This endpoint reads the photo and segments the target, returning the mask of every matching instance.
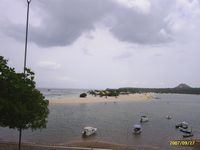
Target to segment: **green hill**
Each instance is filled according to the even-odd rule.
[[[182,83],[180,84],[179,85],[174,88],[177,88],[184,89],[191,88],[189,85]]]

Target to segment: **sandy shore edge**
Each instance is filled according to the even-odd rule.
[[[67,144],[57,145],[40,145],[28,143],[22,143],[21,150],[83,150],[85,148],[89,148],[86,150],[91,150],[91,148],[100,148],[104,149],[121,150],[140,150],[138,149],[147,150],[160,150],[162,149],[152,146],[139,146],[120,144],[114,143],[101,141],[93,140],[91,141],[74,141]],[[14,142],[12,142],[0,141],[0,150],[16,150],[18,146],[18,143]],[[82,147],[83,149],[81,149]]]
[[[75,97],[68,97],[53,99],[49,99],[50,104],[73,104],[90,103],[103,103],[116,102],[133,101],[145,101],[156,98],[155,97],[155,93],[141,93],[143,94],[135,93],[137,94],[121,95],[116,98],[114,97],[102,97],[96,96],[96,97],[89,95],[85,98]]]
[[[157,147],[149,145],[132,145],[120,144],[111,142],[107,142],[98,140],[92,140],[88,141],[72,141],[65,144],[58,144],[40,145],[28,142],[22,142],[21,150],[83,150],[85,148],[90,148],[89,150],[91,150],[91,148],[99,148],[105,149],[120,150],[162,150],[162,148]],[[0,150],[17,150],[18,146],[18,144],[17,142],[13,142],[0,140]],[[187,147],[188,148],[195,149],[200,149],[200,139],[192,139],[195,141],[195,145],[191,147]],[[177,149],[180,149],[184,147],[184,149],[187,148],[183,146],[177,146]],[[82,147],[83,149],[81,149]]]

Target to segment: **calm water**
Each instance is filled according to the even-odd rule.
[[[162,99],[156,99],[143,102],[132,102],[110,103],[105,104],[103,103],[96,104],[58,105],[49,105],[50,111],[47,128],[41,131],[23,131],[23,140],[42,144],[55,143],[59,144],[68,142],[72,140],[85,140],[98,139],[118,143],[134,145],[150,145],[157,146],[164,149],[175,149],[169,146],[169,140],[182,138],[182,134],[174,128],[175,124],[181,121],[187,121],[193,129],[195,137],[200,138],[200,96],[196,95],[163,94],[157,96]],[[149,122],[142,124],[143,130],[142,134],[138,136],[134,136],[132,133],[133,124],[139,123],[140,115],[147,115],[150,120]],[[81,134],[82,127],[90,125],[98,128],[98,132],[96,135],[86,139],[82,139]],[[17,131],[0,128],[0,139],[17,140],[18,135]],[[171,121],[164,118],[169,114],[173,116]]]
[[[56,88],[54,89],[50,88],[52,89],[43,88],[39,88],[39,89],[47,99],[57,98],[70,97],[76,97],[81,94],[81,93],[86,92],[89,90],[87,89],[56,89]]]

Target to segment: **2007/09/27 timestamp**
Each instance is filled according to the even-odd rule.
[[[193,146],[195,144],[195,140],[171,140],[170,142],[169,140],[169,145],[174,146]]]

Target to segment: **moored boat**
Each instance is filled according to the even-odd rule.
[[[168,115],[167,114],[166,119],[170,120],[171,118],[172,120],[172,116]]]
[[[97,132],[97,128],[91,127],[84,127],[83,132],[82,130],[82,135],[85,136],[89,136],[95,134]]]
[[[140,121],[141,123],[146,122],[150,121],[148,120],[150,119],[146,116],[141,116]]]
[[[187,129],[188,127],[188,123],[184,121],[178,124],[176,124],[176,126],[174,127],[179,128]]]
[[[136,134],[140,134],[142,130],[141,125],[137,124],[134,125],[133,133]]]

